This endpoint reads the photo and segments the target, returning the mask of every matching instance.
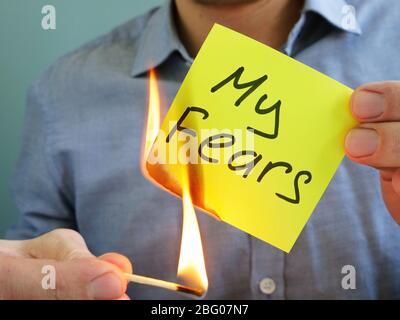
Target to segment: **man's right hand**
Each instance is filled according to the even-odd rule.
[[[108,253],[98,258],[90,253],[81,235],[73,230],[65,229],[58,229],[31,240],[19,241],[12,241],[0,240],[0,299],[114,299],[125,300],[130,298],[125,294],[127,283],[122,272],[132,273],[132,267],[127,257],[114,253]],[[55,270],[55,289],[44,289],[41,282],[45,276],[42,272],[43,267],[47,265],[53,266]]]

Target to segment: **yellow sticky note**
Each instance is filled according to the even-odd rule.
[[[346,132],[355,125],[348,108],[351,89],[265,45],[241,34],[219,25],[215,25],[203,45],[180,88],[164,120],[160,131],[146,164],[149,175],[162,186],[176,195],[181,195],[182,179],[188,179],[192,198],[195,205],[218,217],[223,221],[283,250],[289,252],[316,206],[344,155],[343,144]]]

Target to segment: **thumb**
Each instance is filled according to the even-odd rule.
[[[56,290],[58,299],[94,299],[98,300],[111,299],[117,299],[121,297],[125,294],[127,287],[127,282],[120,268],[110,263],[94,258],[84,258],[58,263],[58,267],[57,286]]]
[[[126,290],[127,283],[120,269],[114,265],[95,258],[84,258],[65,261],[61,261],[38,259],[17,258],[13,257],[0,255],[0,298],[5,299],[65,299],[69,300],[74,299],[117,299],[122,297]]]

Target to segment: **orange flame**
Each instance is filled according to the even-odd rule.
[[[149,84],[148,88],[149,96],[148,100],[147,119],[146,123],[145,132],[144,143],[142,153],[142,170],[144,173],[146,172],[145,167],[146,159],[148,158],[149,154],[158,134],[160,127],[160,96],[158,87],[157,82],[157,78],[154,69],[151,69],[149,75]]]
[[[194,207],[191,200],[190,191],[188,184],[188,179],[182,179],[183,224],[182,231],[181,247],[178,268],[178,277],[184,281],[187,285],[201,289],[205,293],[208,288],[208,282],[201,239],[200,232]]]
[[[186,174],[181,182],[182,186],[183,221],[180,254],[177,273],[178,276],[186,285],[198,288],[205,292],[208,290],[208,280],[205,267],[204,257],[199,228],[196,215],[190,194],[189,179]],[[155,71],[152,69],[149,75],[149,93],[147,117],[145,136],[142,155],[142,169],[144,174],[148,177],[146,166],[146,161],[159,132],[160,128],[160,95]],[[188,168],[182,167],[182,170],[186,173]]]

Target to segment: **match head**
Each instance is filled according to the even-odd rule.
[[[194,288],[182,285],[178,284],[180,285],[177,285],[177,291],[183,293],[191,295],[194,295],[200,298],[202,298],[206,293],[207,292],[201,289]]]

